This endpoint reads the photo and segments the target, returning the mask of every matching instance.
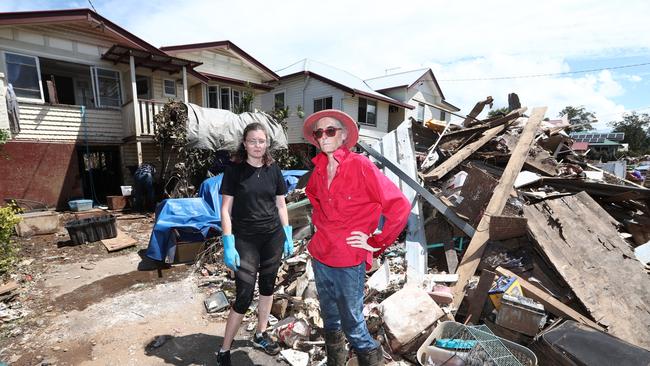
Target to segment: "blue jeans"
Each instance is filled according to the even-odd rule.
[[[365,278],[365,263],[350,267],[330,267],[312,258],[312,264],[320,303],[321,313],[324,323],[324,328],[327,332],[343,330],[353,349],[362,352],[367,352],[376,348],[380,345],[372,338],[368,331],[363,313],[363,302]]]

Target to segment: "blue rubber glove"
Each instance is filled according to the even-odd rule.
[[[231,235],[223,235],[222,239],[224,248],[224,261],[227,267],[234,271],[237,271],[237,267],[240,265],[240,258],[238,253],[235,247],[235,240],[234,235],[230,234]]]
[[[284,244],[283,257],[286,258],[294,254],[294,250],[292,235],[292,226],[290,225],[285,225],[283,227],[285,234],[285,240]]]

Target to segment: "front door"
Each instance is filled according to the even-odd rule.
[[[120,187],[122,179],[119,148],[114,146],[80,146],[77,146],[77,153],[84,196],[84,198],[103,204],[107,203],[106,196],[117,195],[121,195],[121,191]]]

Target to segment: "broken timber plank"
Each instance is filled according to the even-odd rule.
[[[523,165],[538,128],[543,118],[547,108],[545,107],[538,107],[533,109],[532,113],[525,126],[522,132],[519,140],[492,196],[483,216],[476,229],[476,233],[472,238],[458,268],[459,280],[454,287],[454,308],[458,308],[464,297],[465,287],[472,275],[473,276],[477,269],[489,238],[489,233],[490,217],[493,215],[500,215],[504,208],[515,180]]]
[[[526,110],[526,108],[522,108],[511,112],[507,115],[494,121],[490,122],[491,128],[484,132],[482,137],[475,141],[467,145],[462,148],[448,159],[430,172],[421,175],[425,181],[434,181],[439,179],[464,161],[470,156],[502,131],[506,129],[510,121],[514,120],[522,115]]]
[[[469,303],[468,318],[470,323],[479,324],[480,315],[481,315],[485,302],[488,297],[488,293],[494,281],[495,273],[486,269],[481,271],[480,278],[477,286]]]
[[[514,273],[502,267],[497,267],[495,271],[500,275],[517,278],[519,283],[524,291],[525,296],[530,298],[543,304],[546,310],[554,315],[559,317],[571,319],[601,331],[605,331],[605,329],[587,317],[583,315],[556,299],[552,296]]]
[[[453,241],[449,241],[444,243],[444,248],[447,266],[448,266],[448,273],[455,273],[458,265],[458,257],[456,252],[454,248],[454,244]]]
[[[483,101],[481,101],[477,103],[467,116],[465,120],[463,122],[463,126],[468,127],[471,123],[471,122],[475,121],[477,116],[482,112],[485,106],[489,104],[491,107],[493,103],[493,99],[490,95]]]
[[[118,229],[117,230],[117,236],[114,238],[101,240],[102,243],[106,248],[108,252],[111,252],[125,248],[136,245],[138,240],[132,238],[125,233]]]
[[[618,222],[612,217],[591,197],[585,192],[524,207],[524,213],[528,220],[528,231],[545,258],[562,277],[591,316],[597,322],[607,327],[609,333],[635,345],[645,348],[650,348],[650,340],[647,336],[650,332],[650,280],[626,241],[621,238],[617,228]]]
[[[462,148],[456,153],[435,168],[430,172],[423,174],[422,176],[425,181],[433,181],[438,180],[465,160],[480,148],[500,133],[506,128],[506,125],[502,125],[490,129],[485,132],[482,137]]]
[[[0,285],[0,295],[5,295],[3,294],[8,293],[18,288],[19,287],[18,283],[14,281],[10,281],[10,282]]]
[[[446,205],[438,198],[404,172],[397,166],[363,141],[360,141],[356,144],[387,168],[394,172],[405,183],[415,190],[420,196],[429,202],[429,203],[452,223],[470,237],[474,235],[475,229],[457,215]]]

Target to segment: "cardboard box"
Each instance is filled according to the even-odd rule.
[[[205,243],[202,241],[197,241],[193,242],[177,242],[176,246],[176,250],[173,264],[188,263],[194,263],[198,255],[205,247]]]

